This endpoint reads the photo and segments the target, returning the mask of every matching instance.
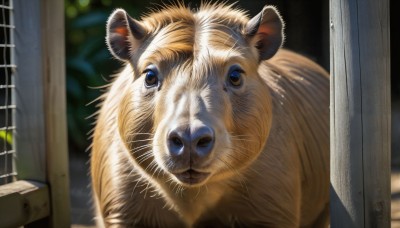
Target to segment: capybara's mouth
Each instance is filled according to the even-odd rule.
[[[202,182],[211,174],[209,173],[203,172],[199,172],[192,169],[188,169],[188,170],[177,174],[173,174],[182,182],[191,185],[197,184]]]

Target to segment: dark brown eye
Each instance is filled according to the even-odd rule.
[[[158,84],[158,74],[156,69],[148,68],[143,72],[145,75],[145,86],[149,88],[152,87],[157,86]]]
[[[242,85],[242,74],[245,72],[241,69],[236,67],[231,70],[230,71],[228,75],[228,79],[230,84],[235,87],[238,87]]]

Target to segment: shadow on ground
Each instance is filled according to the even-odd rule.
[[[91,196],[89,183],[90,183],[89,171],[88,154],[70,153],[69,159],[70,175],[70,189],[71,211],[71,222],[75,228],[80,227],[74,225],[86,226],[90,226],[94,225],[93,219],[92,206]]]

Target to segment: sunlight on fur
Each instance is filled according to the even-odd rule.
[[[311,61],[297,54],[280,49],[284,40],[284,24],[277,10],[271,6],[266,6],[250,20],[245,12],[231,5],[217,4],[204,4],[198,9],[190,9],[180,3],[146,15],[140,20],[132,19],[123,9],[117,9],[109,18],[107,25],[107,42],[110,52],[125,65],[102,97],[103,102],[96,123],[91,154],[91,173],[97,225],[101,227],[213,227],[217,226],[237,227],[295,227],[306,226],[323,227],[329,224],[329,76],[327,72]]]

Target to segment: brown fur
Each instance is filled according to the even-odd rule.
[[[244,13],[225,5],[205,5],[195,13],[182,6],[166,8],[160,13],[154,13],[142,19],[141,23],[147,30],[146,38],[132,45],[131,57],[124,69],[118,74],[105,95],[94,134],[91,162],[92,184],[99,226],[116,227],[144,226],[149,227],[215,226],[318,227],[326,226],[328,219],[329,181],[328,94],[329,80],[328,75],[323,69],[304,57],[282,49],[271,59],[260,62],[252,41],[241,35],[248,19]],[[216,148],[201,168],[213,173],[204,184],[188,186],[177,181],[169,171],[179,166],[182,161],[173,160],[165,149],[164,137],[170,123],[190,123],[201,120],[217,129]],[[157,64],[163,81],[160,89],[146,89],[143,85],[143,72],[148,63]],[[232,64],[239,64],[245,72],[244,85],[238,89],[226,88],[225,83],[227,68]],[[129,42],[135,42],[132,36]]]

